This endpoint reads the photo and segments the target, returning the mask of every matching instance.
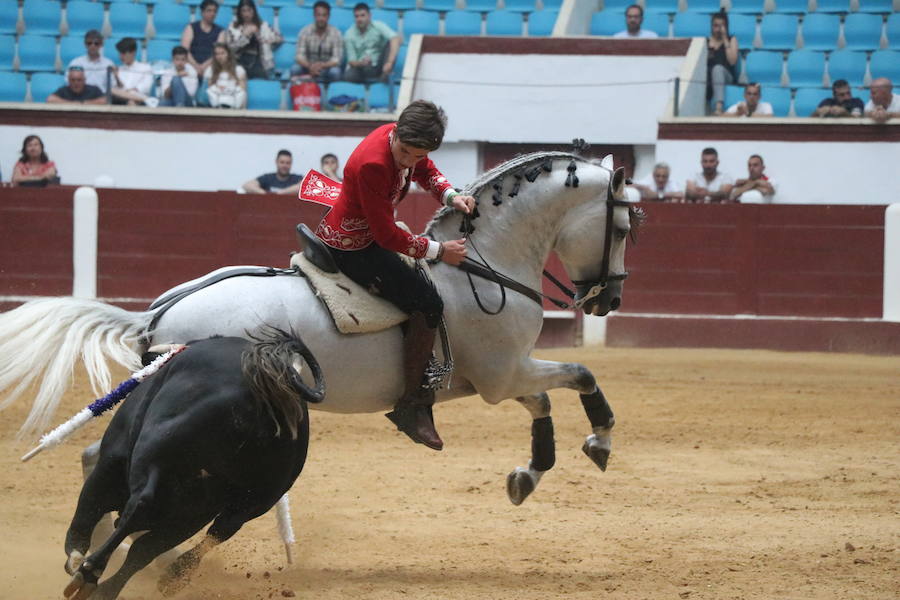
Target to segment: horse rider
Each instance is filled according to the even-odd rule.
[[[327,245],[339,268],[354,281],[397,306],[409,315],[404,337],[404,390],[393,411],[385,415],[414,441],[440,451],[444,444],[435,429],[432,414],[434,390],[423,385],[443,309],[442,300],[432,284],[398,256],[398,252],[416,259],[432,259],[455,265],[463,261],[467,251],[463,239],[439,242],[403,231],[395,222],[395,210],[413,180],[445,205],[465,213],[475,210],[475,198],[457,193],[427,155],[441,145],[447,121],[444,111],[430,101],[416,100],[404,109],[396,123],[383,125],[372,132],[357,146],[345,164],[343,186],[335,204],[318,225],[315,235]]]

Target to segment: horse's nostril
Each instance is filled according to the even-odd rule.
[[[618,309],[621,303],[621,299],[617,297],[613,298],[610,304],[610,310],[614,311]]]

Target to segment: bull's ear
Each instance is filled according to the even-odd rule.
[[[616,199],[623,199],[625,196],[625,174],[624,167],[619,167],[614,172],[611,186],[613,195]]]
[[[612,154],[607,154],[601,161],[601,166],[610,170],[613,170],[614,166],[614,160]]]

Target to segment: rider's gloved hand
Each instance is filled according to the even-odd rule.
[[[454,266],[460,264],[466,256],[467,252],[464,238],[457,240],[452,240],[441,242],[441,251],[439,252],[438,259],[446,263]]]

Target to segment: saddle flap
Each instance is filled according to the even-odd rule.
[[[304,255],[309,261],[320,269],[328,273],[338,273],[339,270],[333,258],[324,243],[319,239],[315,235],[309,227],[303,223],[299,223],[296,227],[298,242]]]

